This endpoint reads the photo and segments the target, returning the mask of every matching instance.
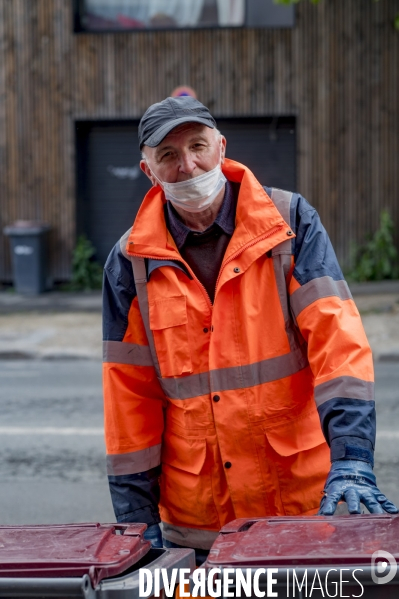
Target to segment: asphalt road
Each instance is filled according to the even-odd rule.
[[[0,361],[0,500],[0,523],[5,524],[22,524],[96,521],[113,522],[114,516],[109,494],[105,470],[102,405],[101,362],[86,360],[54,361],[46,362],[25,360],[15,361]]]
[[[101,364],[96,361],[83,360],[57,361],[0,361],[0,513],[0,524],[25,524],[93,521],[112,522],[114,518],[105,475],[101,383]],[[377,364],[377,392],[378,433],[375,470],[380,489],[399,505],[399,369],[396,363]]]

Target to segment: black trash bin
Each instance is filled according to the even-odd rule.
[[[14,284],[17,292],[23,294],[40,294],[46,290],[47,276],[47,239],[50,228],[47,224],[35,221],[18,220],[14,224],[4,228],[4,232],[10,239],[12,257],[13,275]]]

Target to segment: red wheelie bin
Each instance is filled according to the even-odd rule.
[[[344,516],[275,517],[265,518],[238,519],[223,527],[212,548],[204,565],[207,595],[216,591],[220,597],[310,597],[314,599],[330,597],[362,597],[366,599],[397,599],[399,595],[399,576],[397,564],[399,560],[399,515],[368,515]],[[194,571],[191,580],[191,592],[194,596],[200,589],[201,575]]]
[[[90,523],[84,524],[29,526],[0,526],[0,597],[52,597],[92,599],[139,599],[139,575],[141,567],[151,572],[158,568],[166,571],[168,580],[172,580],[171,570],[184,568],[192,572],[195,567],[195,555],[192,549],[153,549],[148,541],[144,539],[143,534],[147,527],[143,524],[103,524]],[[161,577],[158,596],[165,597],[164,583]]]

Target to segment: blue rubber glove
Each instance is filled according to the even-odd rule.
[[[338,501],[345,500],[350,514],[361,514],[360,502],[364,504],[370,513],[383,513],[387,512],[393,514],[399,512],[398,508],[383,495],[376,485],[376,478],[373,472],[371,465],[367,462],[359,460],[338,460],[333,462],[327,479],[324,491],[324,496],[320,503],[319,515],[333,515],[337,507]]]
[[[155,548],[161,548],[163,547],[162,536],[161,530],[159,524],[153,524],[148,527],[144,533],[144,537],[145,539],[150,541],[151,542],[151,546]]]

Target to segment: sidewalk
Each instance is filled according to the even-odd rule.
[[[101,292],[74,293],[64,292],[51,292],[36,296],[24,296],[8,292],[0,292],[0,359],[45,359],[49,360],[64,359],[89,359],[102,360]]]
[[[0,359],[89,359],[100,360],[102,353],[101,310],[101,292],[80,293],[50,292],[36,297],[22,296],[8,292],[0,292]],[[362,318],[375,360],[388,361],[399,361],[399,282],[386,282],[351,285],[351,289]]]

